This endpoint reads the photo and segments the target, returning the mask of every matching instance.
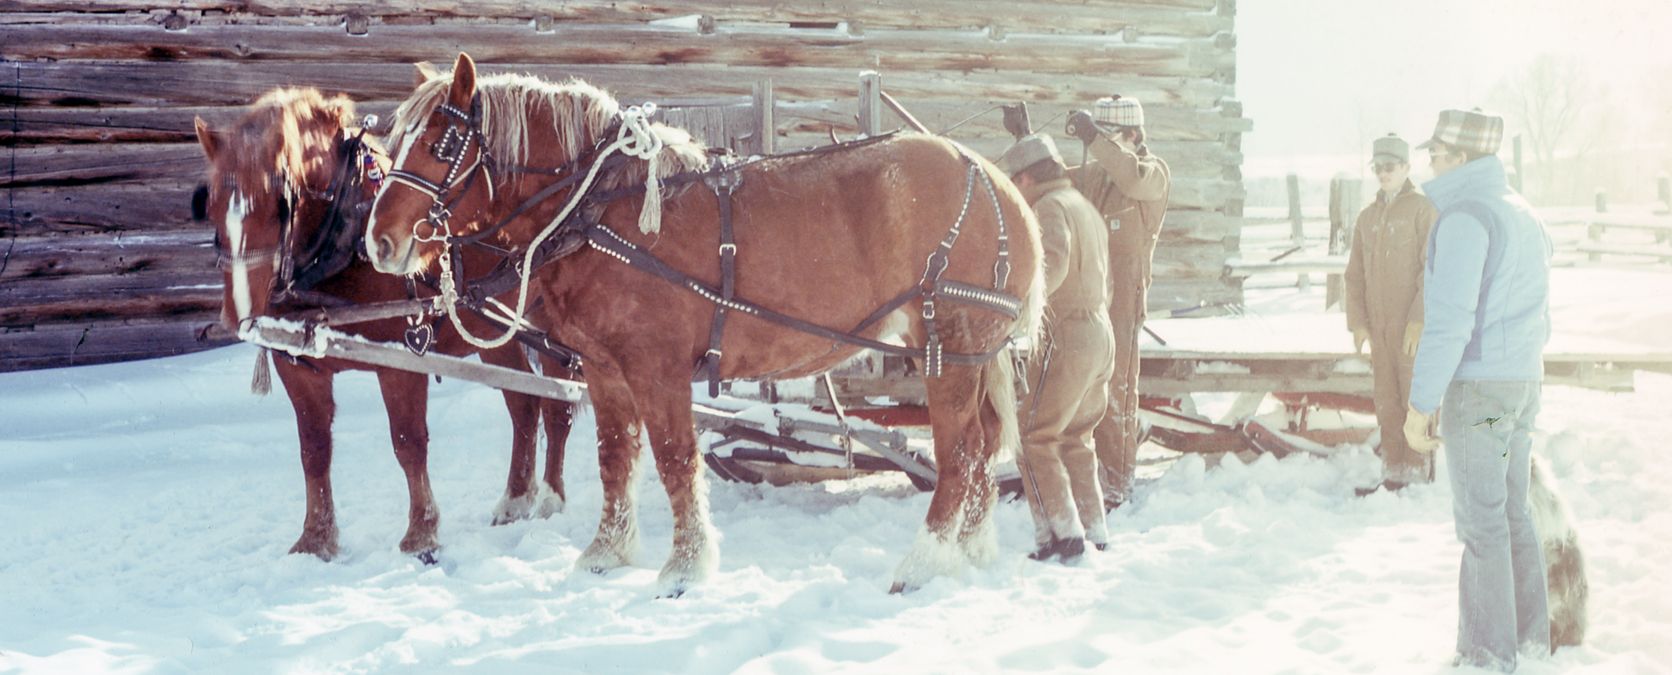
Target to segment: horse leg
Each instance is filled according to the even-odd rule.
[[[563,482],[563,467],[567,440],[572,428],[576,404],[571,402],[552,399],[541,399],[540,410],[545,429],[547,448],[543,480],[547,489],[540,501],[537,514],[542,519],[563,511],[566,506],[566,494]],[[552,358],[541,356],[542,372],[549,377],[578,380],[580,375],[575,369],[562,365]]]
[[[698,454],[692,412],[691,389],[687,386],[666,386],[666,382],[683,382],[677,362],[668,369],[648,368],[628,374],[639,401],[661,481],[669,498],[674,522],[673,550],[657,578],[661,597],[679,597],[692,585],[708,578],[717,567],[718,549],[709,515],[706,482],[703,475],[704,465]]]
[[[497,526],[528,518],[533,509],[538,490],[534,482],[536,458],[535,444],[539,426],[540,397],[503,390],[502,394],[511,420],[512,430],[512,451],[505,492],[493,511],[492,525]],[[526,372],[531,370],[529,361],[519,345],[514,345],[481,351],[478,355],[484,363]]]
[[[996,445],[988,442],[980,416],[982,404],[982,367],[947,364],[939,377],[926,378],[928,401],[937,468],[937,483],[922,530],[896,572],[891,592],[900,592],[917,588],[933,577],[958,573],[969,558],[985,559],[991,554],[972,555],[972,550],[997,548],[988,519],[995,495],[990,466]]]
[[[333,373],[303,365],[293,364],[284,359],[275,359],[275,368],[293,407],[297,423],[300,455],[305,482],[307,507],[302,534],[288,552],[295,554],[310,554],[328,562],[338,554],[338,531],[335,519],[330,470],[333,450],[331,429],[334,416]]]
[[[602,511],[596,537],[576,561],[576,567],[598,573],[629,565],[637,553],[639,536],[635,506],[635,483],[637,463],[641,451],[640,438],[641,431],[636,403],[617,367],[600,359],[588,361],[588,386],[595,414],[598,436],[599,470],[603,491]]]
[[[439,545],[437,537],[439,510],[433,499],[427,471],[428,436],[426,415],[427,411],[428,375],[390,369],[379,369],[377,374],[389,421],[392,443],[397,460],[406,476],[409,490],[409,527],[400,544],[401,552],[414,555],[427,564],[433,564]]]

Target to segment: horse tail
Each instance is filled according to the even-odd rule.
[[[988,404],[992,408],[998,424],[997,447],[992,461],[1001,462],[1010,458],[1020,451],[1021,439],[1015,383],[1015,367],[1009,348],[1001,352],[983,367],[984,389]]]
[[[996,414],[999,424],[997,462],[1010,458],[1021,450],[1021,437],[1015,381],[1016,365],[1013,358],[1015,346],[1002,350],[984,369],[986,395]],[[1021,295],[1018,315],[1010,330],[1010,338],[1031,347],[1039,344],[1046,305],[1043,261],[1036,257],[1024,291]],[[1037,233],[1038,227],[1035,215],[1007,180],[1000,183],[1015,196],[1023,232]],[[1027,237],[1039,251],[1038,236]],[[997,175],[996,166],[989,170]]]

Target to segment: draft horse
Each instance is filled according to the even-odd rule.
[[[894,577],[894,591],[914,587],[931,577],[992,559],[997,547],[989,517],[996,496],[990,467],[999,448],[1017,446],[1012,364],[1001,351],[1013,334],[1034,332],[1039,320],[1040,245],[1036,222],[1022,197],[993,165],[943,138],[913,134],[884,137],[831,149],[730,164],[692,141],[689,133],[655,123],[581,80],[553,83],[522,75],[478,76],[472,59],[461,53],[451,74],[428,78],[397,110],[390,143],[398,158],[374,205],[365,241],[377,270],[408,276],[443,266],[472,240],[511,248],[552,333],[586,357],[586,377],[597,418],[604,501],[597,535],[576,563],[597,572],[630,564],[639,543],[633,479],[642,436],[648,438],[674,517],[673,547],[658,579],[664,593],[675,596],[713,571],[718,557],[693,426],[691,385],[694,368],[723,379],[800,377],[825,371],[867,347],[923,358],[939,480],[922,530]]]
[[[375,187],[389,163],[381,148],[354,126],[353,104],[345,97],[326,98],[314,89],[280,88],[263,95],[229,128],[216,131],[198,117],[195,132],[208,160],[207,180],[194,197],[194,212],[213,221],[218,261],[225,277],[221,323],[232,331],[247,327],[253,318],[306,308],[314,303],[353,304],[414,298],[417,285],[376,272],[356,254]],[[428,479],[427,375],[333,359],[280,357],[273,364],[295,411],[306,490],[307,509],[302,534],[290,550],[330,560],[339,552],[331,479],[334,375],[345,370],[370,370],[376,373],[386,408],[395,455],[406,476],[410,499],[408,528],[399,547],[433,563],[439,517]],[[572,417],[572,404],[507,392],[504,397],[513,427],[512,459],[506,490],[493,515],[495,525],[563,510],[562,460]],[[375,341],[396,342],[433,331],[433,351],[459,356],[475,352],[450,327],[397,318],[359,323],[347,328]],[[530,372],[530,362],[518,344],[479,352],[482,361]],[[547,462],[543,479],[545,495],[534,481],[536,436],[542,416],[547,430]],[[547,359],[546,373],[558,372],[561,364]],[[478,330],[490,326],[476,319]]]

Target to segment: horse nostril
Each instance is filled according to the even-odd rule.
[[[381,236],[377,242],[377,254],[379,260],[387,261],[391,259],[393,255],[394,247],[392,240],[387,236]]]

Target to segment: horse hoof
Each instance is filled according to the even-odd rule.
[[[534,506],[534,499],[532,495],[525,495],[518,497],[507,495],[503,497],[495,508],[492,522],[492,526],[500,526],[529,518]]]
[[[904,581],[896,581],[891,585],[889,592],[890,595],[899,594],[903,594],[909,590]]]
[[[426,566],[432,566],[437,565],[439,561],[437,549],[430,549],[416,553],[415,557]]]
[[[566,507],[566,503],[564,499],[561,495],[554,493],[549,493],[541,497],[535,513],[538,518],[545,519],[549,518],[564,511]]]
[[[330,562],[338,555],[339,549],[334,537],[324,536],[313,536],[303,535],[289,550],[289,554],[297,554],[312,555],[325,562]]]

